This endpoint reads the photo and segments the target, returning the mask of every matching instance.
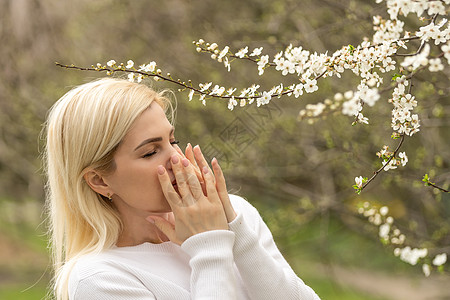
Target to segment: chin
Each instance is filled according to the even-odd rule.
[[[164,198],[162,202],[163,202],[161,206],[161,209],[157,212],[166,213],[172,212],[172,209],[166,199]]]

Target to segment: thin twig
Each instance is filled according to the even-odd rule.
[[[424,42],[423,40],[420,46],[416,52],[415,53],[403,54],[396,53],[391,56],[400,56],[404,57],[411,56],[415,56],[419,54],[422,50],[425,44],[425,40]]]
[[[161,79],[181,86],[185,89],[192,90],[199,94],[211,97],[222,99],[231,99],[232,97],[237,100],[245,99],[246,100],[251,99],[255,99],[260,98],[260,95],[250,96],[232,96],[230,95],[226,96],[222,96],[211,94],[205,91],[202,91],[198,89],[188,85],[180,80],[175,80],[169,77],[164,76],[160,74],[149,73],[137,70],[127,69],[121,68],[117,69],[113,69],[104,67],[100,68],[90,67],[80,67],[73,64],[69,65],[65,65],[57,62],[55,62],[56,66],[69,69],[74,69],[84,71],[89,71],[106,72],[110,74],[117,72],[122,72],[129,73],[138,74],[149,77],[156,77]],[[280,97],[294,92],[294,89],[289,89],[280,93],[272,94],[271,97]],[[327,70],[326,70],[315,77],[316,80],[322,77],[326,74]]]
[[[427,185],[437,189],[443,192],[450,193],[450,191],[436,185],[430,182],[427,182]]]
[[[389,164],[390,162],[396,155],[402,145],[404,140],[405,134],[402,134],[400,140],[400,141],[393,153],[383,166],[381,167],[376,171],[375,171],[373,176],[369,179],[367,181],[361,188],[360,191],[362,191],[369,183],[373,181],[378,174],[383,170],[385,166]]]

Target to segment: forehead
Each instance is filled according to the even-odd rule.
[[[143,140],[151,138],[162,137],[166,136],[170,131],[172,127],[160,105],[155,102],[153,102],[134,122],[129,131],[126,135],[123,141],[122,146],[125,148],[133,148],[140,144]]]

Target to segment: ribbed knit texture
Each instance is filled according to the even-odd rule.
[[[191,256],[190,265],[192,270],[190,282],[192,299],[236,299],[236,288],[233,255],[233,247],[235,235],[233,232],[227,230],[206,232],[193,236],[185,241],[180,247]]]
[[[192,299],[247,299],[260,300],[269,299],[284,300],[295,299],[318,300],[318,296],[296,276],[277,248],[269,230],[262,220],[257,210],[241,197],[230,195],[232,203],[238,215],[234,221],[229,224],[230,231],[220,230],[204,232],[191,237],[184,242],[181,247],[170,242],[158,244],[146,243],[131,247],[115,247],[96,255],[91,254],[82,258],[77,261],[69,279],[69,298],[75,300],[106,299],[110,300],[141,299],[175,300]]]
[[[235,263],[240,273],[242,281],[248,292],[251,299],[279,299],[288,300],[293,299],[320,300],[316,293],[299,278],[296,275],[279,251],[267,226],[262,220],[257,210],[247,202],[241,202],[241,206],[237,210],[246,212],[245,217],[241,212],[229,225],[229,229],[235,233],[235,241],[233,250]],[[260,220],[251,227],[247,224],[246,219],[253,220]]]

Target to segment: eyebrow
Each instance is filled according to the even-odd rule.
[[[141,147],[145,145],[150,143],[162,141],[164,139],[161,137],[157,137],[153,138],[150,138],[143,141],[134,149],[134,151],[138,150]],[[171,136],[174,132],[174,127],[172,127],[170,131],[169,136]]]

